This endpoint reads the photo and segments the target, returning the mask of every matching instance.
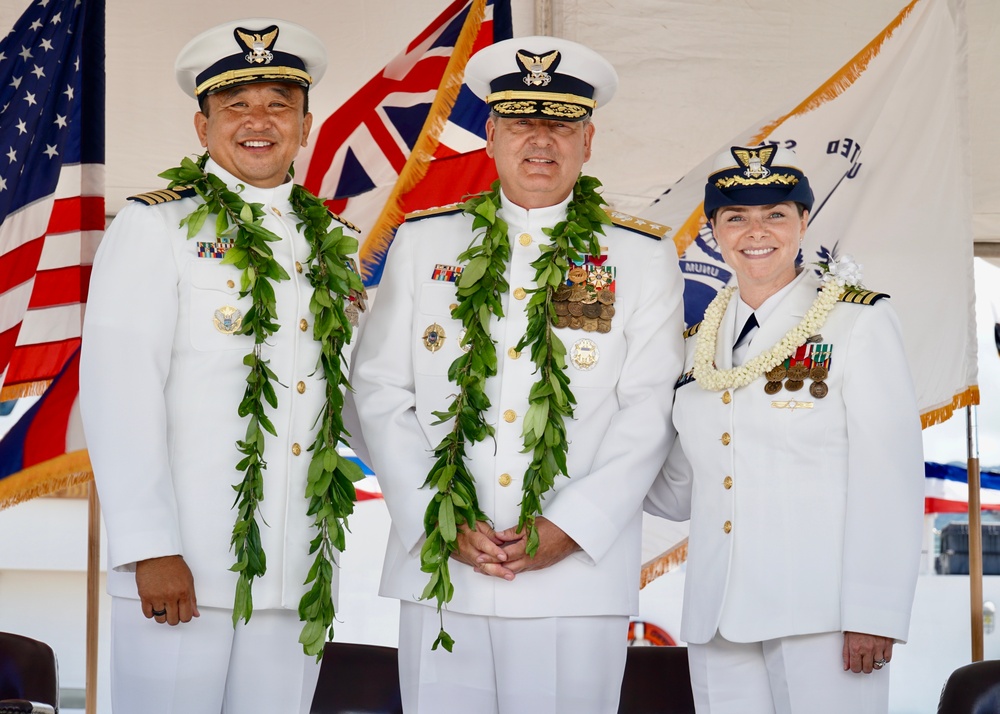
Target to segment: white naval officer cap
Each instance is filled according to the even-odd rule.
[[[613,66],[598,53],[576,42],[549,36],[531,36],[504,40],[480,50],[468,62],[465,73],[465,84],[500,116],[512,118],[537,118],[567,121],[579,121],[589,117],[597,106],[602,106],[612,99],[618,85],[618,76]]]
[[[326,49],[317,36],[302,26],[285,20],[269,18],[249,18],[225,23],[206,30],[187,43],[178,55],[175,64],[176,79],[184,92],[199,99],[219,90],[254,82],[288,82],[307,88],[320,80],[326,69],[328,61]]]

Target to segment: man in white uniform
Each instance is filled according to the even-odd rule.
[[[493,110],[486,126],[488,152],[496,164],[501,186],[464,204],[409,217],[393,241],[373,309],[358,344],[351,378],[366,443],[392,518],[380,594],[401,600],[399,649],[401,689],[406,712],[564,712],[578,714],[616,712],[625,660],[628,615],[637,612],[642,499],[665,457],[673,433],[670,423],[671,388],[681,368],[682,282],[672,241],[660,240],[667,228],[604,210],[581,166],[590,158],[593,137],[592,110],[610,100],[618,82],[613,67],[597,54],[575,43],[551,37],[526,37],[498,43],[477,53],[468,64],[465,81]]]
[[[83,337],[81,400],[85,430],[108,533],[108,588],[112,598],[112,704],[116,712],[308,712],[319,669],[314,653],[323,646],[336,592],[336,533],[323,536],[320,574],[307,583],[316,533],[306,482],[325,470],[310,461],[336,447],[342,400],[338,365],[364,291],[347,261],[358,245],[352,227],[336,222],[317,199],[292,183],[288,169],[311,129],[306,92],[326,69],[326,52],[316,36],[291,22],[254,18],[215,27],[192,40],[179,54],[176,69],[181,88],[200,103],[193,123],[206,155],[169,173],[172,187],[138,196],[116,216],[96,255]],[[302,613],[308,624],[301,645],[299,602],[308,589],[320,603]],[[351,478],[348,466],[325,467],[335,483]],[[309,305],[318,296],[329,308],[318,315]]]

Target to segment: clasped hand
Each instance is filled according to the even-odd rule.
[[[518,532],[516,526],[497,532],[484,522],[477,522],[475,531],[466,525],[458,530],[458,549],[451,554],[453,558],[473,567],[476,572],[512,581],[518,573],[545,568],[555,564],[579,549],[578,544],[556,525],[544,517],[536,517],[535,524],[539,539],[539,546],[533,557],[527,554],[527,530]]]

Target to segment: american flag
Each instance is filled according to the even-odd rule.
[[[510,0],[456,0],[377,75],[322,123],[304,174],[304,185],[319,196],[330,199],[329,208],[359,226],[366,239],[361,249],[362,269],[367,285],[377,284],[383,261],[396,228],[406,212],[460,201],[464,194],[485,190],[497,176],[491,160],[485,154],[485,124],[489,108],[462,84],[466,61],[476,50],[512,36]]]
[[[0,42],[0,329],[0,367],[3,387],[0,400],[39,394],[41,398],[0,444],[0,506],[67,485],[64,477],[81,478],[88,467],[82,451],[68,459],[66,435],[76,391],[76,363],[92,259],[104,227],[104,0],[34,0]]]

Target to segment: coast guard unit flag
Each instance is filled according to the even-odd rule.
[[[329,208],[360,227],[364,241],[359,252],[366,285],[376,285],[395,230],[406,212],[461,201],[464,194],[484,191],[497,176],[491,160],[485,154],[485,124],[489,108],[462,84],[465,66],[471,54],[492,43],[512,36],[510,0],[456,0],[374,78],[322,123],[305,171],[303,184],[315,194],[330,199]]]
[[[701,210],[704,184],[716,155],[731,146],[774,142],[794,149],[816,195],[800,258],[807,270],[831,255],[851,254],[863,266],[865,287],[889,294],[900,317],[924,426],[948,419],[956,408],[978,403],[971,191],[968,145],[964,0],[914,0],[855,57],[797,106],[774,114],[718,148],[641,214],[646,218],[676,227],[675,238],[685,279],[685,317],[688,325],[699,322],[710,299],[732,278]]]
[[[42,395],[0,443],[0,508],[89,479],[91,469],[81,440],[70,431],[76,397],[77,361],[91,262],[104,227],[104,0],[33,0],[0,43],[0,243],[0,368],[3,372],[2,399]]]

